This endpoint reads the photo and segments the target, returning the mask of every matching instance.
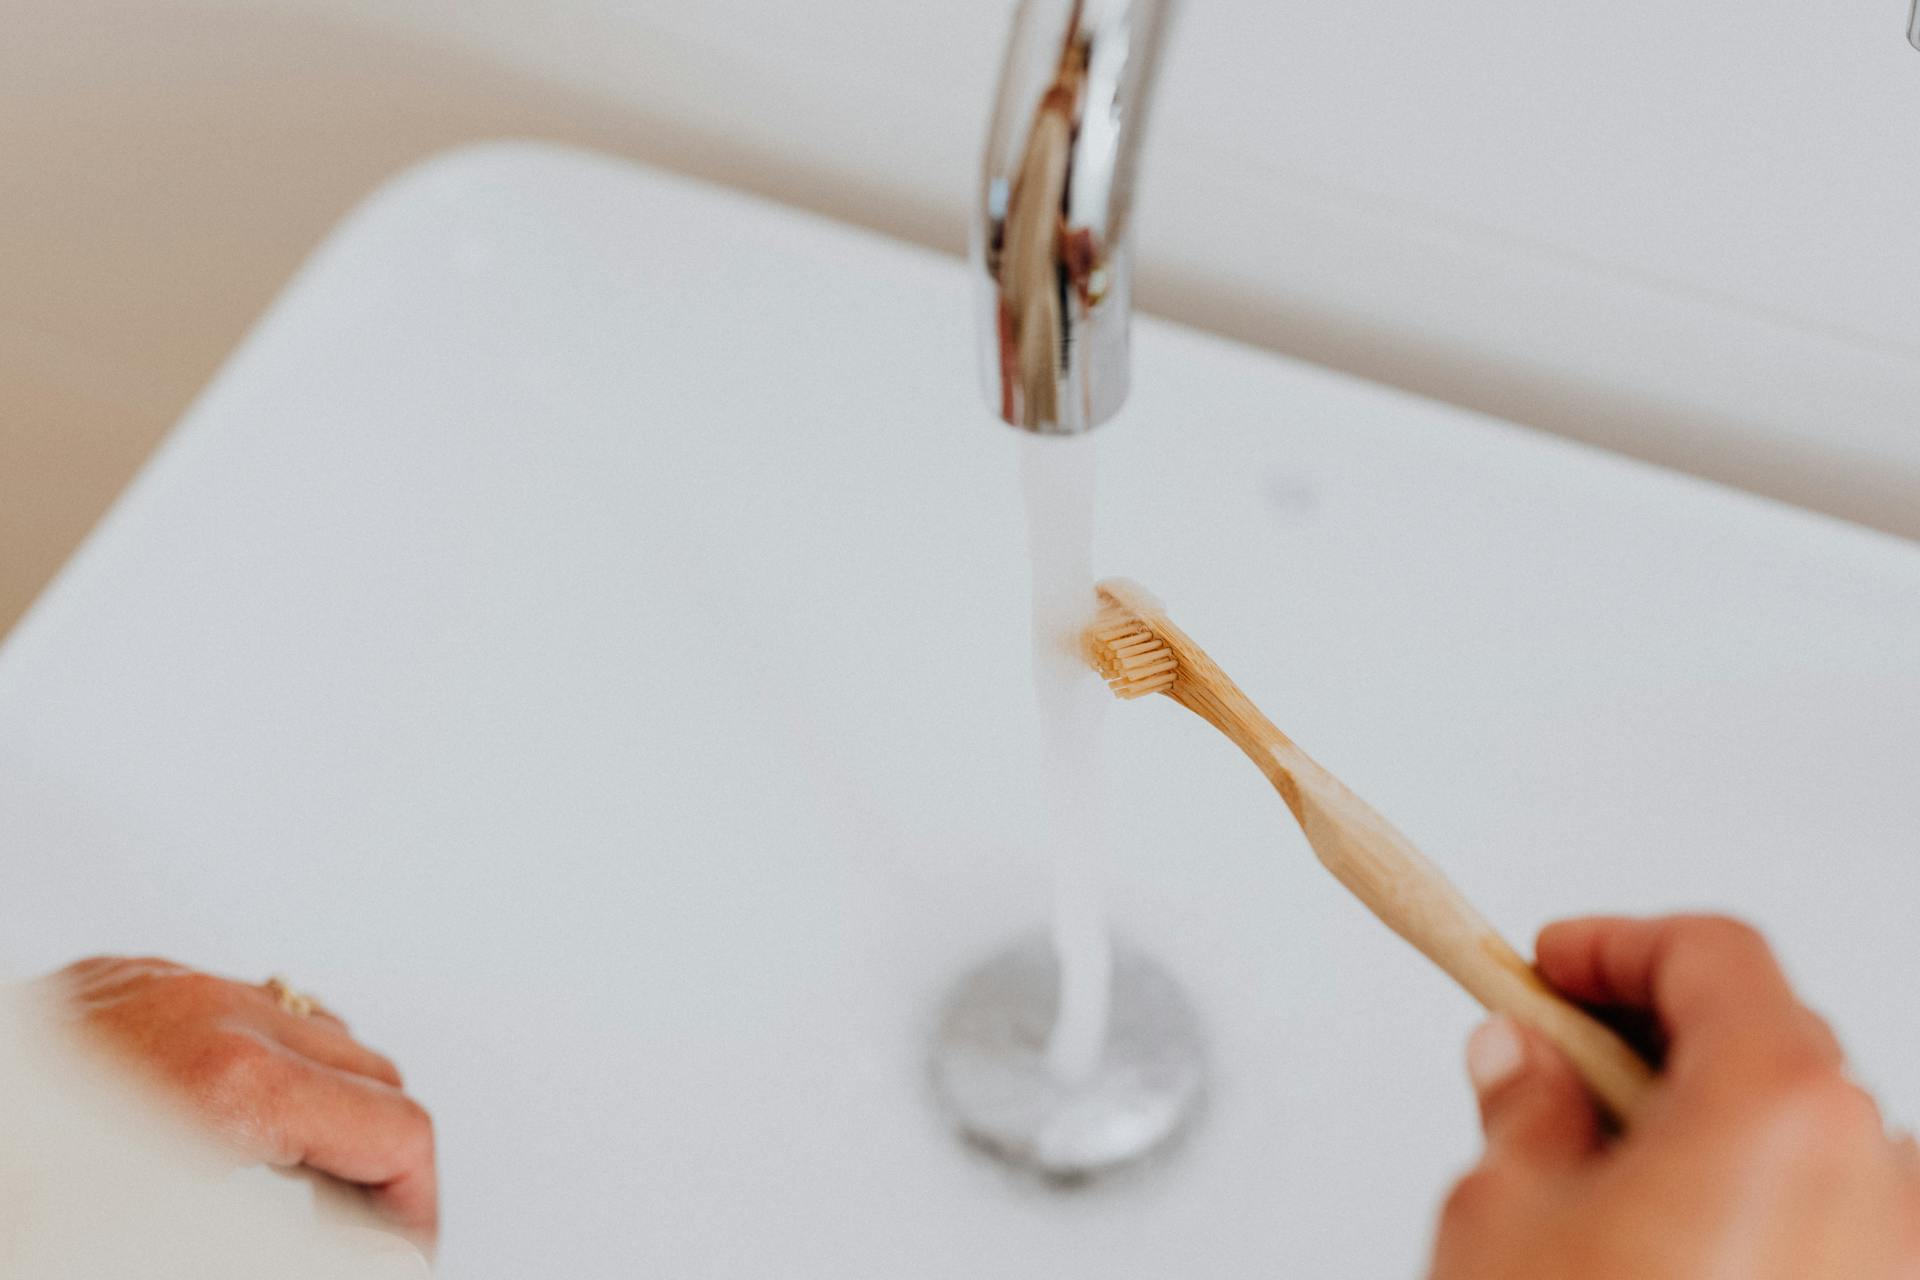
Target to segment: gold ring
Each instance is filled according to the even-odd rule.
[[[264,985],[268,993],[274,996],[281,1009],[297,1018],[308,1018],[315,1010],[315,1002],[308,996],[294,989],[283,977],[275,976],[268,979]]]

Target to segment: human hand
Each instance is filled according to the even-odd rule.
[[[1485,1023],[1469,1041],[1468,1058],[1486,1133],[1485,1158],[1453,1190],[1440,1220],[1432,1280],[1875,1280],[1920,1277],[1920,1155],[1910,1138],[1890,1142],[1874,1101],[1848,1079],[1841,1049],[1823,1021],[1798,1001],[1761,935],[1739,922],[1713,917],[1674,917],[1656,920],[1584,919],[1550,925],[1537,940],[1537,966],[1547,981],[1577,1003],[1651,1012],[1667,1040],[1663,1073],[1648,1107],[1629,1135],[1609,1141],[1592,1102],[1567,1060],[1544,1038],[1503,1017]]]
[[[341,1019],[316,1005],[306,1017],[288,1011],[267,987],[230,981],[155,959],[94,958],[78,962],[47,980],[57,1006],[71,1013],[87,1035],[184,1102],[195,1116],[244,1158],[284,1167],[305,1166],[363,1189],[374,1209],[416,1239],[430,1243],[437,1231],[437,1187],[432,1122],[426,1110],[403,1091],[401,1076],[391,1061],[354,1041]]]

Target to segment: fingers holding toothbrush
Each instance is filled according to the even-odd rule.
[[[1652,1101],[1629,1135],[1608,1142],[1591,1100],[1563,1056],[1541,1036],[1504,1017],[1488,1021],[1469,1040],[1468,1062],[1486,1133],[1485,1155],[1446,1201],[1435,1251],[1434,1280],[1634,1276],[1643,1280],[1736,1276],[1749,1280],[1892,1280],[1920,1275],[1920,1166],[1909,1147],[1888,1138],[1876,1103],[1847,1077],[1841,1047],[1825,1023],[1799,1000],[1763,938],[1748,926],[1719,917],[1682,916],[1650,920],[1596,918],[1551,925],[1538,939],[1537,966],[1550,984],[1582,1004],[1621,1007],[1652,1015],[1667,1044],[1665,1068]]]

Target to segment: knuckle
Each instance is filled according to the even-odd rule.
[[[1506,1194],[1506,1180],[1494,1167],[1483,1164],[1459,1179],[1449,1192],[1442,1206],[1441,1221],[1444,1228],[1461,1228],[1485,1221]]]
[[[227,983],[206,973],[193,970],[182,970],[165,976],[169,986],[178,994],[197,1003],[212,1003],[224,1001],[229,995]]]
[[[195,1069],[201,1085],[225,1095],[229,1095],[253,1091],[269,1080],[277,1065],[277,1056],[268,1044],[253,1036],[236,1032],[217,1033],[196,1060]]]
[[[425,1167],[434,1164],[436,1145],[433,1116],[426,1107],[411,1097],[403,1097],[402,1102],[403,1120],[398,1140],[407,1164],[412,1167]]]
[[[77,960],[59,970],[56,976],[77,987],[92,989],[113,988],[141,977],[146,971],[147,961],[112,955],[94,955]]]
[[[1697,946],[1709,951],[1747,954],[1771,951],[1763,934],[1752,924],[1734,917],[1722,915],[1704,915],[1691,918],[1686,922],[1683,932]]]
[[[1810,1055],[1827,1065],[1837,1067],[1845,1058],[1838,1038],[1827,1020],[1811,1010],[1803,1008],[1799,1012],[1801,1027],[1801,1037]]]
[[[1822,1088],[1807,1104],[1815,1123],[1832,1138],[1849,1146],[1878,1145],[1884,1138],[1885,1126],[1877,1103],[1866,1091],[1843,1078]]]
[[[93,957],[76,961],[52,973],[48,980],[54,987],[76,994],[83,993],[96,988],[110,971],[110,962],[103,957]]]
[[[1797,1112],[1820,1104],[1826,1094],[1843,1086],[1846,1082],[1836,1067],[1794,1046],[1783,1047],[1776,1044],[1772,1046],[1770,1075],[1762,1078],[1763,1084],[1770,1083],[1772,1087],[1764,1096],[1774,1109],[1784,1112]]]
[[[1877,1102],[1864,1090],[1831,1069],[1800,1068],[1780,1083],[1768,1109],[1772,1128],[1791,1134],[1804,1150],[1840,1153],[1881,1144],[1884,1140],[1884,1123]]]
[[[1491,1127],[1504,1118],[1524,1108],[1528,1100],[1536,1094],[1541,1082],[1539,1074],[1540,1066],[1538,1058],[1525,1061],[1504,1078],[1493,1083],[1480,1094],[1479,1102],[1484,1127]]]
[[[148,956],[128,957],[101,957],[101,972],[127,982],[172,982],[195,971],[161,958]]]
[[[296,1163],[300,1156],[284,1126],[287,1094],[291,1079],[291,1064],[267,1042],[240,1031],[216,1034],[192,1063],[186,1090],[203,1116],[227,1141],[235,1142],[252,1157],[275,1163]]]
[[[1810,1036],[1776,1034],[1760,1040],[1770,1060],[1769,1078],[1774,1086],[1776,1100],[1790,1107],[1817,1100],[1827,1092],[1845,1087],[1847,1082],[1843,1072],[1843,1060],[1820,1040]]]
[[[402,1094],[397,1100],[398,1113],[397,1118],[398,1131],[411,1141],[420,1142],[431,1142],[434,1130],[434,1122],[430,1111],[421,1103],[409,1095]]]

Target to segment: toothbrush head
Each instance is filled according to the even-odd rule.
[[[1100,610],[1083,635],[1085,656],[1119,698],[1132,699],[1155,693],[1171,693],[1179,673],[1180,661],[1163,633],[1155,628],[1155,620],[1165,620],[1160,603],[1136,584],[1116,579],[1099,584]]]

